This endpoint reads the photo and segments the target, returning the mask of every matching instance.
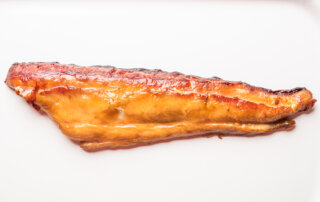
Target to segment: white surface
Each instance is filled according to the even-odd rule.
[[[0,77],[3,82],[11,63],[27,61],[56,61],[83,65],[106,64],[127,68],[134,67],[157,68],[208,77],[217,76],[227,80],[241,80],[254,85],[274,89],[283,89],[305,86],[319,99],[320,81],[320,32],[319,9],[313,1],[256,1],[242,1],[164,2],[123,2],[119,3],[98,1],[89,3],[85,1],[57,2],[0,2]],[[313,113],[298,117],[296,129],[290,132],[279,132],[270,136],[251,138],[229,137],[221,140],[216,137],[177,141],[132,149],[91,153],[85,152],[66,138],[48,117],[40,115],[21,98],[1,83],[0,88],[1,125],[0,140],[0,202],[33,201],[73,202],[138,201],[142,202],[157,201],[175,201],[260,202],[320,202],[320,189],[319,164],[320,158],[319,117],[318,102]]]

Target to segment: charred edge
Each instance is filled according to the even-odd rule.
[[[306,90],[307,89],[303,87],[299,87],[289,90],[282,90],[272,91],[273,94],[278,95],[289,95],[294,94],[301,91]]]
[[[6,78],[5,83],[12,76],[16,76],[23,80],[28,80],[30,76],[20,72],[21,73],[15,72],[15,67],[20,65],[25,67],[29,65],[36,65],[38,66],[44,64],[55,64],[58,69],[63,66],[73,68],[101,68],[110,70],[105,76],[109,76],[111,78],[121,78],[126,71],[132,73],[137,72],[135,73],[153,74],[152,80],[171,80],[170,76],[175,77],[174,80],[184,82],[195,80],[199,83],[208,84],[212,81],[220,81],[219,84],[227,86],[233,86],[242,85],[251,91],[255,91],[256,90],[265,92],[269,94],[278,95],[291,95],[306,89],[302,87],[296,88],[289,90],[278,90],[274,91],[270,89],[259,87],[252,86],[246,83],[238,81],[239,82],[228,81],[221,81],[223,79],[218,77],[204,78],[192,75],[186,75],[182,73],[178,72],[168,72],[157,69],[152,70],[148,69],[140,68],[126,69],[120,68],[116,68],[112,66],[102,66],[98,65],[85,67],[72,64],[67,65],[63,65],[57,62],[43,63],[45,62],[38,62],[32,63],[14,63],[11,67]],[[49,73],[55,73],[59,75],[64,74],[75,75],[79,75],[78,79],[83,80],[87,80],[86,76],[96,75],[97,73],[92,72],[80,71],[70,69],[61,72],[47,71]],[[134,76],[128,76],[125,78],[134,80],[145,79],[149,79],[138,74]],[[162,77],[157,75],[157,73],[166,74],[169,78]],[[114,75],[117,70],[124,71],[124,72],[119,72],[118,71],[119,75]],[[99,73],[97,74],[103,75],[103,73]],[[45,74],[46,72],[41,73]]]
[[[220,84],[228,86],[234,86],[240,83],[241,83],[243,82],[234,83],[226,81],[221,82]]]
[[[102,65],[84,66],[80,66],[73,64],[61,64],[58,62],[31,62],[27,63],[23,62],[21,63],[15,63],[10,67],[22,65],[20,66],[36,65],[38,66],[44,64],[51,64],[58,65],[55,67],[59,68],[63,66],[68,66],[76,68],[86,68],[84,67],[91,68],[96,68],[111,69],[115,69],[122,70],[134,73],[135,72],[139,73],[139,72],[147,74],[152,74],[161,73],[168,74],[168,76],[180,76],[191,77],[192,79],[197,78],[197,79],[201,78],[193,75],[186,75],[182,73],[174,71],[175,72],[170,72],[164,71],[160,69],[155,69],[135,68],[129,68],[131,69],[123,68],[117,68],[113,66],[107,65]],[[213,78],[218,80],[221,78],[215,77]]]
[[[273,90],[261,87],[259,87],[253,86],[244,82],[234,82],[235,84],[239,84],[244,86],[251,91],[256,91],[254,90],[260,91],[273,95],[277,95],[281,96],[292,95],[301,91],[306,90],[308,90],[304,87],[297,87],[292,89],[286,90]],[[225,85],[228,85],[226,81]]]

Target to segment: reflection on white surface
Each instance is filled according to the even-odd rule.
[[[319,15],[316,1],[251,1],[212,1],[195,2],[124,2],[96,1],[92,3],[71,1],[65,2],[38,2],[0,1],[0,77],[4,80],[11,63],[26,61],[55,61],[85,65],[112,65],[125,68],[141,67],[156,68],[207,77],[218,76],[228,80],[241,80],[254,85],[275,89],[288,89],[299,86],[306,86],[319,99],[320,36]],[[86,153],[66,138],[48,117],[41,115],[2,83],[0,89],[1,130],[0,135],[0,201],[165,201],[274,202],[316,202],[320,194],[318,167],[320,152],[318,125],[320,119],[317,105],[313,113],[298,117],[296,130],[255,138],[202,138],[178,141],[137,148],[129,150],[104,151],[96,153]]]

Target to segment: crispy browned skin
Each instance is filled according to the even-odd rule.
[[[125,147],[211,133],[223,135],[244,135],[248,136],[263,134],[283,129],[291,129],[295,123],[286,119],[295,115],[300,112],[308,110],[313,106],[316,100],[312,98],[312,93],[304,88],[298,88],[291,90],[272,91],[267,89],[254,87],[241,82],[231,82],[222,80],[218,78],[203,78],[181,74],[176,72],[170,73],[159,70],[133,69],[120,69],[109,66],[102,66],[82,67],[74,65],[64,65],[57,63],[17,63],[12,65],[7,75],[6,84],[29,102],[49,115],[59,126],[63,133],[73,140],[77,141],[86,150],[93,150],[101,148],[112,148]]]

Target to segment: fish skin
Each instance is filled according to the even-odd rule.
[[[288,119],[306,111],[311,110],[315,102],[310,91],[305,88],[297,88],[290,90],[279,90],[275,91],[250,85],[242,82],[225,81],[217,77],[205,78],[173,72],[169,73],[158,69],[154,70],[142,69],[122,69],[109,66],[83,66],[39,62],[37,63],[14,63],[9,70],[5,83],[19,95],[23,97],[37,109],[47,113],[59,126],[63,133],[73,140],[79,142],[82,148],[89,151],[104,148],[118,148],[136,146],[158,142],[209,134],[250,136],[261,135],[281,130],[288,130],[294,128],[295,122]]]

